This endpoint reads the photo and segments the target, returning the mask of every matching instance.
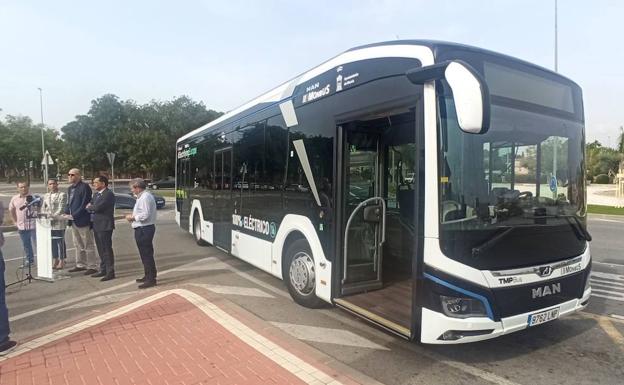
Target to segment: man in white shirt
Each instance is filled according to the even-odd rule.
[[[135,280],[142,285],[137,286],[140,289],[148,288],[156,285],[156,279],[157,271],[154,258],[153,240],[155,232],[155,225],[157,213],[157,209],[155,200],[151,193],[145,191],[147,186],[143,179],[137,178],[130,181],[130,188],[137,199],[132,214],[127,214],[125,218],[129,221],[134,229],[135,239],[144,268],[144,277]]]

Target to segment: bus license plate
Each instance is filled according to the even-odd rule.
[[[552,309],[538,313],[532,314],[529,316],[528,323],[528,327],[533,326],[545,323],[553,320],[558,318],[559,314],[559,308],[554,308],[556,309]]]

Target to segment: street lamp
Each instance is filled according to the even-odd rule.
[[[44,130],[43,110],[42,95],[42,88],[38,88],[40,95],[40,103],[41,125],[41,132],[42,154],[42,161],[45,162],[44,169],[44,183],[46,183],[48,178],[48,167],[47,160],[45,154]]]

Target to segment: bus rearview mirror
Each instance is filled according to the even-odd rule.
[[[479,134],[487,132],[490,121],[490,99],[488,87],[481,75],[468,64],[462,61],[448,61],[442,63],[410,70],[406,72],[406,75],[411,82],[415,84],[423,84],[428,81],[445,79],[452,90],[458,123],[461,130],[468,133]]]

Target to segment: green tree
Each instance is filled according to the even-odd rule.
[[[41,167],[42,153],[41,141],[42,133],[42,128],[41,124],[35,125],[29,117],[19,116],[7,115],[4,120],[0,120],[0,148],[3,150],[0,153],[0,176],[14,178],[19,178],[24,177],[31,162],[34,166],[31,170],[31,176],[37,178],[42,177]],[[55,157],[61,153],[62,146],[62,142],[57,131],[50,128],[44,127],[43,134],[47,150]]]

